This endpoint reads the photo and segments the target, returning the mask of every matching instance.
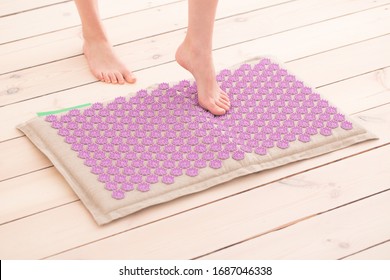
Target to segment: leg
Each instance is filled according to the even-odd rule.
[[[218,0],[188,0],[189,7],[188,12],[189,14],[188,31],[183,43],[179,47],[176,53],[176,60],[180,65],[192,73],[197,83],[198,91],[199,104],[204,108],[216,115],[220,115],[225,114],[230,107],[230,102],[226,93],[221,90],[216,81],[215,76],[215,72],[212,55],[212,39],[215,16]]]
[[[126,81],[130,83],[135,83],[135,78],[131,72],[122,64],[108,41],[105,31],[99,16],[98,0],[75,0],[76,5],[81,19],[84,42],[83,50],[92,74],[98,79],[107,83],[118,83],[122,84]]]

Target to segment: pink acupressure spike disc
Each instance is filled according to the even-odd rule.
[[[74,109],[61,116],[50,115],[45,118],[77,155],[111,194],[114,199],[123,199],[133,190],[147,192],[158,182],[168,185],[175,183],[175,177],[184,176],[192,177],[198,176],[202,169],[208,168],[208,172],[222,168],[224,161],[230,159],[241,161],[245,159],[245,154],[252,153],[259,156],[266,156],[268,149],[288,149],[293,142],[309,143],[314,135],[321,135],[325,137],[332,135],[332,130],[338,128],[350,131],[354,126],[340,113],[317,93],[269,59],[263,59],[254,65],[244,64],[236,70],[223,69],[217,76],[217,80],[223,90],[228,94],[231,101],[231,109],[223,116],[216,116],[198,106],[196,84],[186,80],[172,86],[167,83],[160,83],[157,89],[139,91],[131,98],[119,97],[107,104],[97,103],[84,110]]]

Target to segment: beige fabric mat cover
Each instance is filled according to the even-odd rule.
[[[92,215],[98,224],[101,225],[130,214],[155,204],[164,203],[179,197],[204,190],[211,187],[244,175],[284,165],[293,162],[313,157],[352,145],[356,143],[376,138],[375,136],[366,130],[354,120],[347,118],[353,125],[353,129],[347,130],[338,127],[332,130],[332,135],[326,136],[318,134],[311,137],[311,141],[304,143],[298,140],[291,142],[287,150],[276,147],[268,149],[266,155],[259,155],[255,153],[246,153],[244,160],[235,160],[231,157],[223,162],[222,168],[216,169],[208,167],[199,169],[199,175],[191,177],[184,174],[175,178],[175,182],[169,185],[159,182],[151,185],[151,190],[144,192],[134,190],[127,192],[123,199],[113,199],[111,192],[106,190],[104,183],[97,181],[97,175],[91,173],[91,168],[84,164],[84,160],[79,158],[76,152],[71,150],[71,145],[65,142],[63,137],[59,135],[57,130],[52,128],[50,122],[45,121],[44,117],[36,117],[17,126],[51,161],[57,169],[61,173]],[[246,63],[256,64],[260,58],[256,58]],[[231,67],[232,71],[239,67]]]

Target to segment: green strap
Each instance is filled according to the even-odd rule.
[[[87,103],[85,104],[79,105],[72,107],[62,109],[53,111],[39,112],[37,112],[37,116],[39,117],[44,116],[57,114],[75,109],[86,107],[91,105],[91,103]]]

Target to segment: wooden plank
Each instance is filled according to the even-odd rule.
[[[343,108],[349,112],[357,112],[365,110],[368,108],[373,108],[382,104],[389,103],[390,83],[390,67],[386,67],[361,75],[345,80],[319,87],[318,90],[332,103]]]
[[[155,1],[157,8],[145,10],[140,13],[134,13],[133,3],[129,4],[127,0],[120,0],[114,4],[108,2],[101,8],[102,17],[106,26],[108,31],[116,31],[117,35],[121,34],[128,38],[135,39],[133,35],[143,33],[152,26],[156,31],[170,29],[175,29],[186,26],[187,22],[187,1],[180,1],[166,0],[167,5],[161,6],[165,2]],[[51,32],[76,26],[80,24],[80,20],[75,6],[72,1],[49,7],[44,9],[34,10],[10,17],[0,18],[0,30],[4,30],[0,43],[5,43],[44,34]],[[130,32],[122,26],[131,26],[131,23],[143,22],[143,28],[135,28]],[[142,7],[145,9],[145,5],[149,6],[149,3],[145,1],[135,1],[134,6]],[[23,27],[22,23],[31,22],[29,30]],[[145,21],[145,17],[159,23],[159,25],[151,24],[151,22]],[[253,0],[251,0],[246,3],[242,3],[242,7],[249,7],[249,2],[253,5]],[[45,24],[46,20],[50,20],[50,25]],[[226,6],[224,7],[230,9],[230,7]]]
[[[134,92],[139,89],[144,88],[156,81],[169,81],[173,75],[176,80],[191,78],[188,72],[181,68],[175,63],[168,63],[156,68],[149,68],[139,72],[139,77],[148,77],[144,80],[140,79],[136,85],[130,85],[113,87],[112,85],[100,83],[96,83],[83,87],[79,87],[61,92],[4,107],[0,111],[0,125],[3,129],[0,132],[0,141],[23,135],[14,127],[18,124],[31,118],[38,111],[47,111],[92,102],[105,100],[113,98],[112,89],[115,88],[115,96],[127,95],[130,92]],[[377,69],[386,67],[390,65],[390,55],[387,51],[390,47],[390,35],[387,35],[362,42],[306,58],[302,61],[308,59],[309,63],[305,66],[304,62],[298,60],[287,64],[287,67],[315,87],[333,81],[341,80],[364,73],[370,72]],[[228,60],[231,65],[238,63],[244,59],[253,57],[256,53],[253,49],[248,50],[242,46],[234,46],[229,48],[219,50],[215,53],[216,61],[221,62],[217,65],[219,69],[225,68]],[[329,62],[336,63],[341,63],[338,66],[338,71],[334,71],[333,67],[329,67]],[[355,60],[357,57],[361,57],[358,64]],[[334,55],[338,55],[338,60],[335,61]],[[365,55],[366,51],[370,53],[370,56]],[[313,66],[311,65],[322,65],[323,67]],[[99,91],[99,95],[95,94]]]
[[[305,78],[305,81],[315,81],[318,79],[313,73],[318,73],[315,69],[319,68],[328,71],[332,71],[333,75],[325,75],[321,80],[322,85],[333,83],[342,80],[345,76],[344,71],[348,71],[349,75],[358,75],[364,73],[371,63],[359,57],[362,53],[360,44],[365,44],[372,40],[356,44],[354,44],[348,47],[348,51],[350,52],[350,56],[344,58],[344,51],[342,48],[326,52],[319,55],[322,57],[329,57],[330,53],[334,59],[326,61],[322,60],[319,64],[317,59],[313,56],[309,57],[308,60],[318,64],[309,64],[313,67],[307,67],[307,64],[302,63],[302,60],[292,61],[292,67],[295,72]],[[384,48],[375,49],[381,53],[377,58],[369,51],[376,51],[367,46],[366,53],[370,53],[374,59],[381,60],[382,63],[377,64],[377,69],[386,67],[390,65],[390,52],[386,52]],[[389,42],[390,36],[388,35],[377,38],[381,43],[388,44]],[[383,84],[387,87],[389,82],[388,81]],[[388,80],[390,77],[384,77],[383,80]],[[382,75],[388,75],[388,73],[383,72]],[[354,56],[353,60],[349,59]],[[350,69],[354,69],[351,73]]]
[[[82,52],[81,47],[82,43],[81,26],[64,28],[59,31],[46,33],[38,36],[34,36],[15,41],[11,43],[0,44],[0,60],[3,62],[0,66],[0,73],[11,72],[16,70],[46,63],[51,61],[55,61],[81,54]],[[116,4],[111,6],[116,7],[118,13],[128,12],[129,13],[137,13],[141,15],[146,12],[147,8],[156,9],[161,5],[168,4],[172,2],[178,2],[178,0],[166,0],[162,1],[154,0],[152,1],[135,1],[136,6],[128,5],[120,6],[116,0]],[[110,0],[104,0],[103,7],[109,5]],[[144,35],[151,36],[154,34],[146,33]],[[121,36],[122,40],[129,36]],[[160,33],[157,27],[154,31]],[[127,0],[121,0],[122,3]],[[118,29],[124,30],[122,27]],[[115,10],[112,14],[115,15]],[[115,43],[121,43],[119,41]],[[112,10],[112,8],[107,10]]]
[[[0,223],[9,221],[13,219],[33,214],[57,206],[55,203],[61,196],[61,203],[69,203],[77,200],[68,190],[71,188],[62,180],[55,168],[51,167],[49,169],[35,172],[16,178],[5,181],[0,183],[0,197],[7,201],[14,201],[23,195],[34,198],[27,201],[19,206],[6,204],[0,205],[0,213],[4,213],[0,220]],[[360,90],[364,89],[365,96],[371,96],[379,90],[381,90],[381,84],[377,85],[377,80],[372,78],[376,76],[373,72],[368,74],[356,77],[324,87],[320,90],[327,92],[327,97],[333,97],[334,104],[343,105],[342,108],[350,114],[358,112],[368,108],[371,103],[365,102],[366,108],[359,106],[358,110],[352,110],[362,101],[355,96]],[[338,158],[344,157],[350,154],[357,153],[369,148],[390,142],[385,125],[376,130],[381,140],[366,146],[352,149],[345,153],[336,154]],[[18,173],[11,170],[19,170],[20,174],[37,169],[35,164],[28,169],[24,166],[22,171],[18,160],[11,168],[7,165],[11,172]],[[322,164],[328,160],[335,160],[335,157],[325,157],[318,162],[311,160],[311,165],[304,168],[308,169]],[[36,194],[46,193],[49,188],[55,189],[59,192],[55,197],[47,196],[43,197]],[[269,182],[282,175],[272,172],[272,176],[266,179],[262,172],[262,183]],[[23,145],[23,141],[19,141],[15,147],[6,147],[11,150]],[[24,153],[26,157],[30,157],[36,159],[27,149]],[[17,185],[25,186],[14,192],[12,191]],[[35,186],[32,188],[21,182],[29,182]],[[244,184],[245,189],[252,188],[251,184]],[[348,100],[348,102],[341,102],[339,99]],[[386,119],[386,123],[390,123],[390,119]],[[389,91],[382,93],[388,95]],[[327,90],[330,86],[333,90]],[[295,169],[290,172],[297,172]]]
[[[295,73],[310,68],[308,65],[317,65],[324,64],[332,60],[332,53],[342,56],[345,61],[353,61],[356,53],[356,49],[365,50],[368,48],[377,48],[380,46],[376,56],[371,56],[367,58],[367,65],[350,68],[346,66],[342,67],[338,67],[337,73],[330,72],[331,74],[336,75],[339,80],[342,74],[344,77],[353,76],[356,74],[357,69],[364,73],[371,69],[380,68],[383,64],[383,54],[386,47],[390,48],[390,35],[376,39],[343,48],[343,53],[338,49],[331,52],[324,53],[287,64]],[[17,175],[27,173],[42,168],[43,164],[39,160],[35,160],[36,150],[31,150],[33,154],[30,153],[30,143],[26,138],[22,138],[16,142],[13,147],[25,147],[19,151],[24,151],[19,154],[26,158],[26,157],[31,158],[31,160],[26,162],[22,165],[20,163],[20,157],[14,157],[10,156],[7,164],[2,172],[4,175],[0,177],[0,181]],[[312,71],[318,75],[310,74],[312,80],[317,79],[317,81],[312,81],[314,85],[323,79],[328,79],[329,74],[325,72],[321,73],[322,68],[317,68]],[[8,142],[0,143],[0,149],[7,151],[11,150]],[[6,111],[11,107],[17,107],[27,104],[21,103],[2,108],[2,111]],[[5,116],[6,119],[1,118],[5,123],[8,117],[10,122],[15,121],[11,116]],[[32,100],[30,103],[42,104],[41,100]],[[50,165],[45,157],[43,161],[46,166],[50,166]],[[24,111],[20,109],[10,112],[14,113]],[[303,77],[310,76],[306,73],[305,75],[300,75]],[[307,65],[301,61],[308,61]],[[298,69],[294,69],[295,65],[298,65]],[[42,106],[47,106],[46,102]],[[337,102],[334,104],[343,104]],[[28,143],[27,145],[23,145],[23,143]],[[5,148],[1,148],[4,144]],[[368,69],[363,66],[369,67]]]
[[[27,0],[17,0],[19,1],[11,0],[4,0],[0,1],[0,17],[8,16],[14,14],[19,13],[33,9],[36,9],[44,7],[49,5],[53,5],[59,3],[66,2],[66,0],[33,0],[35,1]]]
[[[0,51],[2,63],[0,73],[10,72],[15,70],[43,64],[51,61],[55,61],[81,54],[81,43],[80,27],[76,27],[27,39],[20,42],[16,42],[3,45],[0,45]],[[146,11],[140,11],[139,13],[128,15],[126,19],[121,19],[122,23],[117,22],[123,17],[113,18],[105,22],[111,40],[114,45],[130,42],[153,36],[160,33],[166,33],[169,28],[173,26],[175,30],[185,28],[185,20],[180,26],[176,26],[175,16],[170,16],[169,12],[177,12],[171,8],[170,10],[162,9],[154,9]],[[239,5],[234,1],[230,0],[225,3],[229,5],[223,5],[218,11],[218,18],[224,18],[253,9],[258,9],[265,8],[271,5],[272,7],[274,1],[268,0],[259,2],[254,0],[245,1],[244,5]],[[165,24],[154,25],[150,24],[146,25],[141,29],[136,29],[129,32],[121,27],[126,20],[126,25],[130,22],[142,22],[146,18],[157,18],[162,13],[167,14],[167,19],[164,20]],[[275,4],[286,2],[288,0],[277,0]],[[176,7],[181,9],[185,8],[182,2],[181,7]],[[52,52],[53,49],[61,51]]]
[[[390,238],[390,205],[388,201],[390,198],[390,189],[385,192],[305,220],[277,231],[274,231],[261,236],[217,252],[213,253],[201,258],[202,259],[294,259],[306,260],[311,259],[338,259],[368,247],[376,243],[381,242]],[[362,162],[359,165],[364,166],[361,171],[366,173],[366,163]],[[370,155],[371,163],[375,165],[375,159]],[[365,187],[372,186],[368,179]],[[390,251],[387,251],[387,257],[390,257]],[[375,252],[370,256],[376,258]],[[384,176],[388,182],[390,177]],[[350,167],[356,169],[356,165]],[[350,184],[354,184],[353,179]]]
[[[14,163],[15,159],[21,166],[27,166],[32,165],[36,166],[36,170],[47,167],[51,165],[51,163],[35,145],[28,141],[26,141],[25,137],[21,137],[23,138],[18,138],[11,141],[2,142],[0,146],[0,181],[17,176],[24,173],[20,173],[21,169],[18,168]],[[26,173],[31,172],[27,170],[29,169],[24,169]]]
[[[366,143],[325,156],[310,160],[310,164],[302,163],[297,163],[281,169],[263,173],[245,177],[233,182],[229,187],[225,185],[218,187],[204,193],[178,200],[160,207],[154,207],[150,211],[146,211],[115,223],[102,231],[95,228],[93,222],[86,211],[79,203],[75,203],[36,215],[4,225],[6,226],[18,224],[12,229],[19,229],[20,233],[16,237],[16,239],[20,238],[23,233],[27,236],[27,247],[33,251],[37,249],[39,253],[46,250],[46,253],[56,252],[80,245],[121,232],[146,223],[155,221],[177,213],[181,211],[186,211],[192,207],[198,207],[203,203],[207,204],[214,200],[217,200],[229,195],[233,195],[250,187],[246,178],[251,177],[252,187],[258,186],[260,181],[263,183],[272,178],[275,180],[288,175],[293,170],[299,172],[312,168],[318,163],[325,164],[333,160],[337,160],[344,156],[348,156],[354,153],[366,150],[373,143],[382,143],[382,136],[380,141]],[[389,115],[389,109],[379,112],[379,108],[375,114],[361,115],[363,121],[381,131],[381,135],[387,136],[389,129],[389,122],[383,121],[384,117]],[[38,228],[32,231],[32,235],[30,238],[27,233],[29,229],[38,226],[40,230],[48,228],[47,232],[37,233]],[[22,210],[24,205],[22,200],[15,202],[15,208]],[[63,240],[68,241],[63,246],[51,245],[54,243]],[[49,237],[45,244],[37,242],[34,238],[40,238],[44,239]],[[29,214],[25,213],[14,213],[14,219]],[[10,231],[8,235],[8,239],[0,239],[5,241],[14,239]],[[55,235],[61,233],[58,239],[54,240],[50,235]],[[61,205],[62,202],[52,202],[54,207]],[[76,216],[80,216],[80,220],[74,221],[69,221]],[[23,177],[13,179],[9,181],[15,182]],[[50,196],[59,194],[54,190]],[[73,240],[76,235],[80,235],[77,240]],[[46,203],[47,200],[42,200],[38,203]],[[32,213],[39,210],[36,209],[28,213]],[[40,248],[47,245],[50,248]],[[226,59],[224,63],[230,63]],[[58,225],[63,221],[64,225]],[[29,182],[27,180],[18,182]],[[63,216],[64,220],[59,221]],[[300,169],[296,167],[305,167]],[[47,221],[44,219],[50,217]]]
[[[77,196],[74,193],[64,179],[55,168],[47,168],[30,174],[5,181],[0,182],[0,191],[1,195],[0,202],[0,225],[7,222],[18,219],[52,208],[78,200]]]
[[[70,26],[77,26],[80,22],[76,8],[72,0],[71,2],[66,2],[56,5],[46,7],[43,9],[31,10],[27,12],[18,14],[8,17],[0,18],[0,30],[2,31],[2,35],[0,39],[0,44],[3,44],[21,39],[35,36],[41,34],[50,32]],[[46,23],[50,21],[50,25]]]
[[[79,28],[75,28],[48,34],[44,36],[35,37],[15,43],[2,45],[0,47],[0,54],[7,54],[1,56],[2,64],[0,69],[0,73],[8,73],[15,70],[42,64],[47,62],[60,60],[70,56],[80,55],[81,51],[80,47],[74,48],[81,45],[80,32]],[[223,30],[216,30],[215,35],[223,34],[226,39],[234,38],[230,32],[239,29],[239,34],[245,34],[248,32],[256,32],[259,37],[268,36],[271,34],[293,29],[303,25],[309,25],[315,22],[323,21],[335,16],[350,15],[349,10],[344,7],[337,7],[338,9],[327,8],[328,14],[323,14],[317,18],[306,17],[307,12],[317,13],[319,8],[312,8],[304,14],[305,8],[295,3],[289,3],[284,6],[287,11],[294,12],[297,10],[302,12],[293,23],[281,11],[280,7],[272,7],[265,9],[269,1],[256,1],[259,3],[255,7],[258,11],[252,12],[258,15],[255,19],[247,18],[244,14],[233,21],[235,25],[234,28],[221,26]],[[141,30],[133,30],[130,34],[124,30],[117,24],[111,28],[107,26],[111,30],[109,34],[114,45],[121,43],[138,40],[165,31],[166,26],[157,27],[148,25]],[[245,6],[232,3],[226,3],[229,5],[221,5],[219,11],[220,17],[226,17],[227,11],[232,14],[242,13],[250,9],[253,3],[246,3],[251,1],[245,1]],[[147,16],[158,16],[139,13],[139,18],[129,18],[128,21],[141,20]],[[253,28],[253,26],[263,26],[268,22],[274,23],[266,28]],[[351,34],[357,33],[356,28],[350,30]],[[340,28],[331,29],[334,32],[340,32]],[[317,33],[313,39],[317,39],[321,33]],[[221,24],[217,21],[216,28]],[[379,29],[384,25],[378,24]],[[274,18],[281,18],[275,22]],[[333,14],[336,10],[339,14]],[[160,47],[164,46],[163,42]],[[380,15],[377,16],[381,19]]]
[[[345,258],[343,259],[350,260],[390,260],[390,241],[387,241],[387,242],[380,244],[352,255]]]
[[[361,76],[332,85],[324,87],[321,89],[326,91],[327,94],[323,94],[324,97],[331,99],[332,102],[340,107],[349,114],[353,114],[370,108],[374,105],[378,105],[383,104],[389,101],[389,90],[384,90],[378,94],[375,87],[371,92],[368,87],[364,92],[361,87],[365,84],[374,84],[375,79],[372,78],[378,76],[372,72],[361,77]],[[30,141],[25,137],[21,138],[17,138],[16,142],[8,141],[0,144],[0,151],[4,151],[4,153],[8,151],[19,150],[24,159],[31,159],[20,164],[22,158],[10,156],[9,160],[4,166],[3,170],[0,170],[0,179],[2,180],[22,174],[28,173],[43,168],[51,166],[46,157],[41,156],[37,158],[37,151],[35,147],[31,149],[32,146]],[[368,102],[365,100],[372,100],[368,98],[371,97],[377,101],[383,101],[383,103]],[[344,83],[352,86],[346,91],[341,90],[346,88]],[[380,89],[382,85],[380,83],[376,83],[377,87]],[[326,90],[329,86],[333,90]],[[365,95],[361,94],[361,90]],[[360,98],[356,98],[358,94]],[[384,98],[377,98],[381,96]]]
[[[377,151],[358,156],[315,170],[238,195],[178,215],[65,252],[54,257],[60,259],[190,259],[266,232],[277,227],[350,202],[360,198],[367,194],[385,189],[390,176],[385,167],[377,169],[375,163],[378,157],[385,161],[390,155],[390,146]],[[390,190],[382,194],[342,208],[327,215],[323,215],[324,219],[319,221],[315,217],[303,223],[303,228],[292,234],[288,242],[282,237],[273,239],[269,242],[264,242],[253,251],[265,252],[264,258],[274,259],[282,253],[286,254],[286,258],[316,259],[321,258],[336,258],[368,246],[373,243],[390,238],[390,219],[389,214],[390,206],[387,202],[390,198]],[[352,168],[359,172],[353,175],[345,176]],[[341,244],[351,250],[345,250],[342,245],[339,251],[334,248]],[[228,256],[229,259],[237,259],[237,254]],[[311,237],[317,241],[313,246]],[[322,244],[327,239],[330,244]],[[332,231],[339,228],[338,234]],[[280,254],[270,254],[276,251]],[[330,225],[330,230],[325,232]]]
[[[10,259],[12,254],[12,258],[41,258],[52,255],[65,250],[108,237],[117,233],[142,226],[198,207],[217,201],[254,188],[266,192],[259,195],[256,205],[262,205],[263,200],[272,204],[273,209],[277,209],[279,204],[293,207],[291,203],[284,200],[300,194],[299,188],[296,192],[285,184],[278,184],[283,188],[268,187],[255,188],[271,182],[321,166],[318,172],[324,174],[318,177],[319,182],[325,176],[322,187],[307,189],[309,197],[318,195],[323,198],[327,195],[320,195],[317,191],[321,190],[327,192],[333,190],[329,175],[334,171],[326,169],[334,164],[328,164],[333,161],[344,162],[348,162],[356,157],[340,160],[350,156],[384,144],[390,135],[390,104],[360,114],[365,120],[365,124],[375,133],[380,136],[379,140],[367,142],[308,160],[293,163],[286,166],[265,171],[240,178],[231,181],[214,187],[206,191],[183,197],[167,203],[148,208],[102,227],[98,227],[80,202],[73,203],[34,215],[21,220],[6,224],[0,227],[0,244],[3,249],[2,239],[8,241],[4,250]],[[371,194],[386,188],[386,184],[379,185],[371,184],[372,188],[354,186],[351,190],[358,192],[369,192],[359,197]],[[237,206],[232,206],[239,217],[244,219],[247,215],[242,206],[246,205],[240,198]],[[294,213],[303,218],[298,209],[293,209],[283,209],[288,213]],[[14,244],[7,244],[11,238],[15,242],[22,242],[15,251]],[[315,209],[318,202],[313,202],[313,209],[310,203],[306,205],[306,210]],[[30,231],[26,240],[20,240],[25,230]],[[371,174],[362,173],[372,179],[382,177]],[[335,199],[326,202],[329,208],[334,206]],[[336,200],[341,204],[347,196],[342,195]],[[275,216],[285,217],[285,213],[277,212]],[[274,227],[283,223],[276,219]],[[215,207],[226,209],[224,204]],[[207,221],[214,222],[215,218],[211,217]],[[15,203],[15,208],[24,207]],[[268,222],[272,221],[273,217],[267,217]],[[269,224],[263,224],[266,228],[270,229]],[[382,160],[376,156],[375,161]],[[43,226],[46,231],[40,231]],[[195,225],[198,220],[193,220]],[[360,182],[364,182],[363,178]]]
[[[389,6],[377,8],[327,21],[314,24],[276,35],[271,38],[261,38],[254,42],[253,38],[259,37],[258,30],[250,27],[260,25],[264,18],[260,13],[264,13],[263,10],[248,15],[238,28],[236,22],[244,16],[240,15],[220,21],[217,25],[215,34],[216,48],[231,46],[240,42],[248,42],[238,45],[244,48],[247,44],[254,50],[262,49],[265,53],[272,52],[276,55],[289,59],[321,52],[367,39],[369,37],[375,37],[388,33],[386,26],[390,25],[390,9],[386,10]],[[61,90],[78,86],[95,81],[94,77],[90,74],[84,58],[80,56],[0,76],[0,94],[1,98],[0,105],[6,105],[26,99],[44,95]],[[137,70],[172,61],[174,50],[184,36],[183,31],[178,31],[171,34],[165,34],[153,40],[147,39],[117,47],[118,53],[131,68]],[[284,45],[298,39],[304,43],[287,50]],[[289,28],[288,22],[284,22],[284,28]],[[336,28],[343,25],[344,29]],[[350,36],[344,36],[347,31]],[[279,22],[281,29],[283,22]]]
[[[51,32],[76,26],[80,24],[80,19],[75,4],[71,1],[66,1],[55,5],[51,5],[41,9],[35,9],[22,13],[20,13],[7,17],[0,18],[0,30],[2,31],[2,35],[0,39],[0,44],[2,44]],[[129,2],[125,0],[117,0],[114,6],[110,1],[106,0],[102,2],[101,13],[102,19],[113,17],[120,15],[133,13],[142,10],[155,6],[159,7],[165,4],[178,3],[178,1],[171,0],[155,1],[135,1],[129,5]],[[30,27],[26,29],[26,23]],[[50,25],[46,23],[50,21]]]

